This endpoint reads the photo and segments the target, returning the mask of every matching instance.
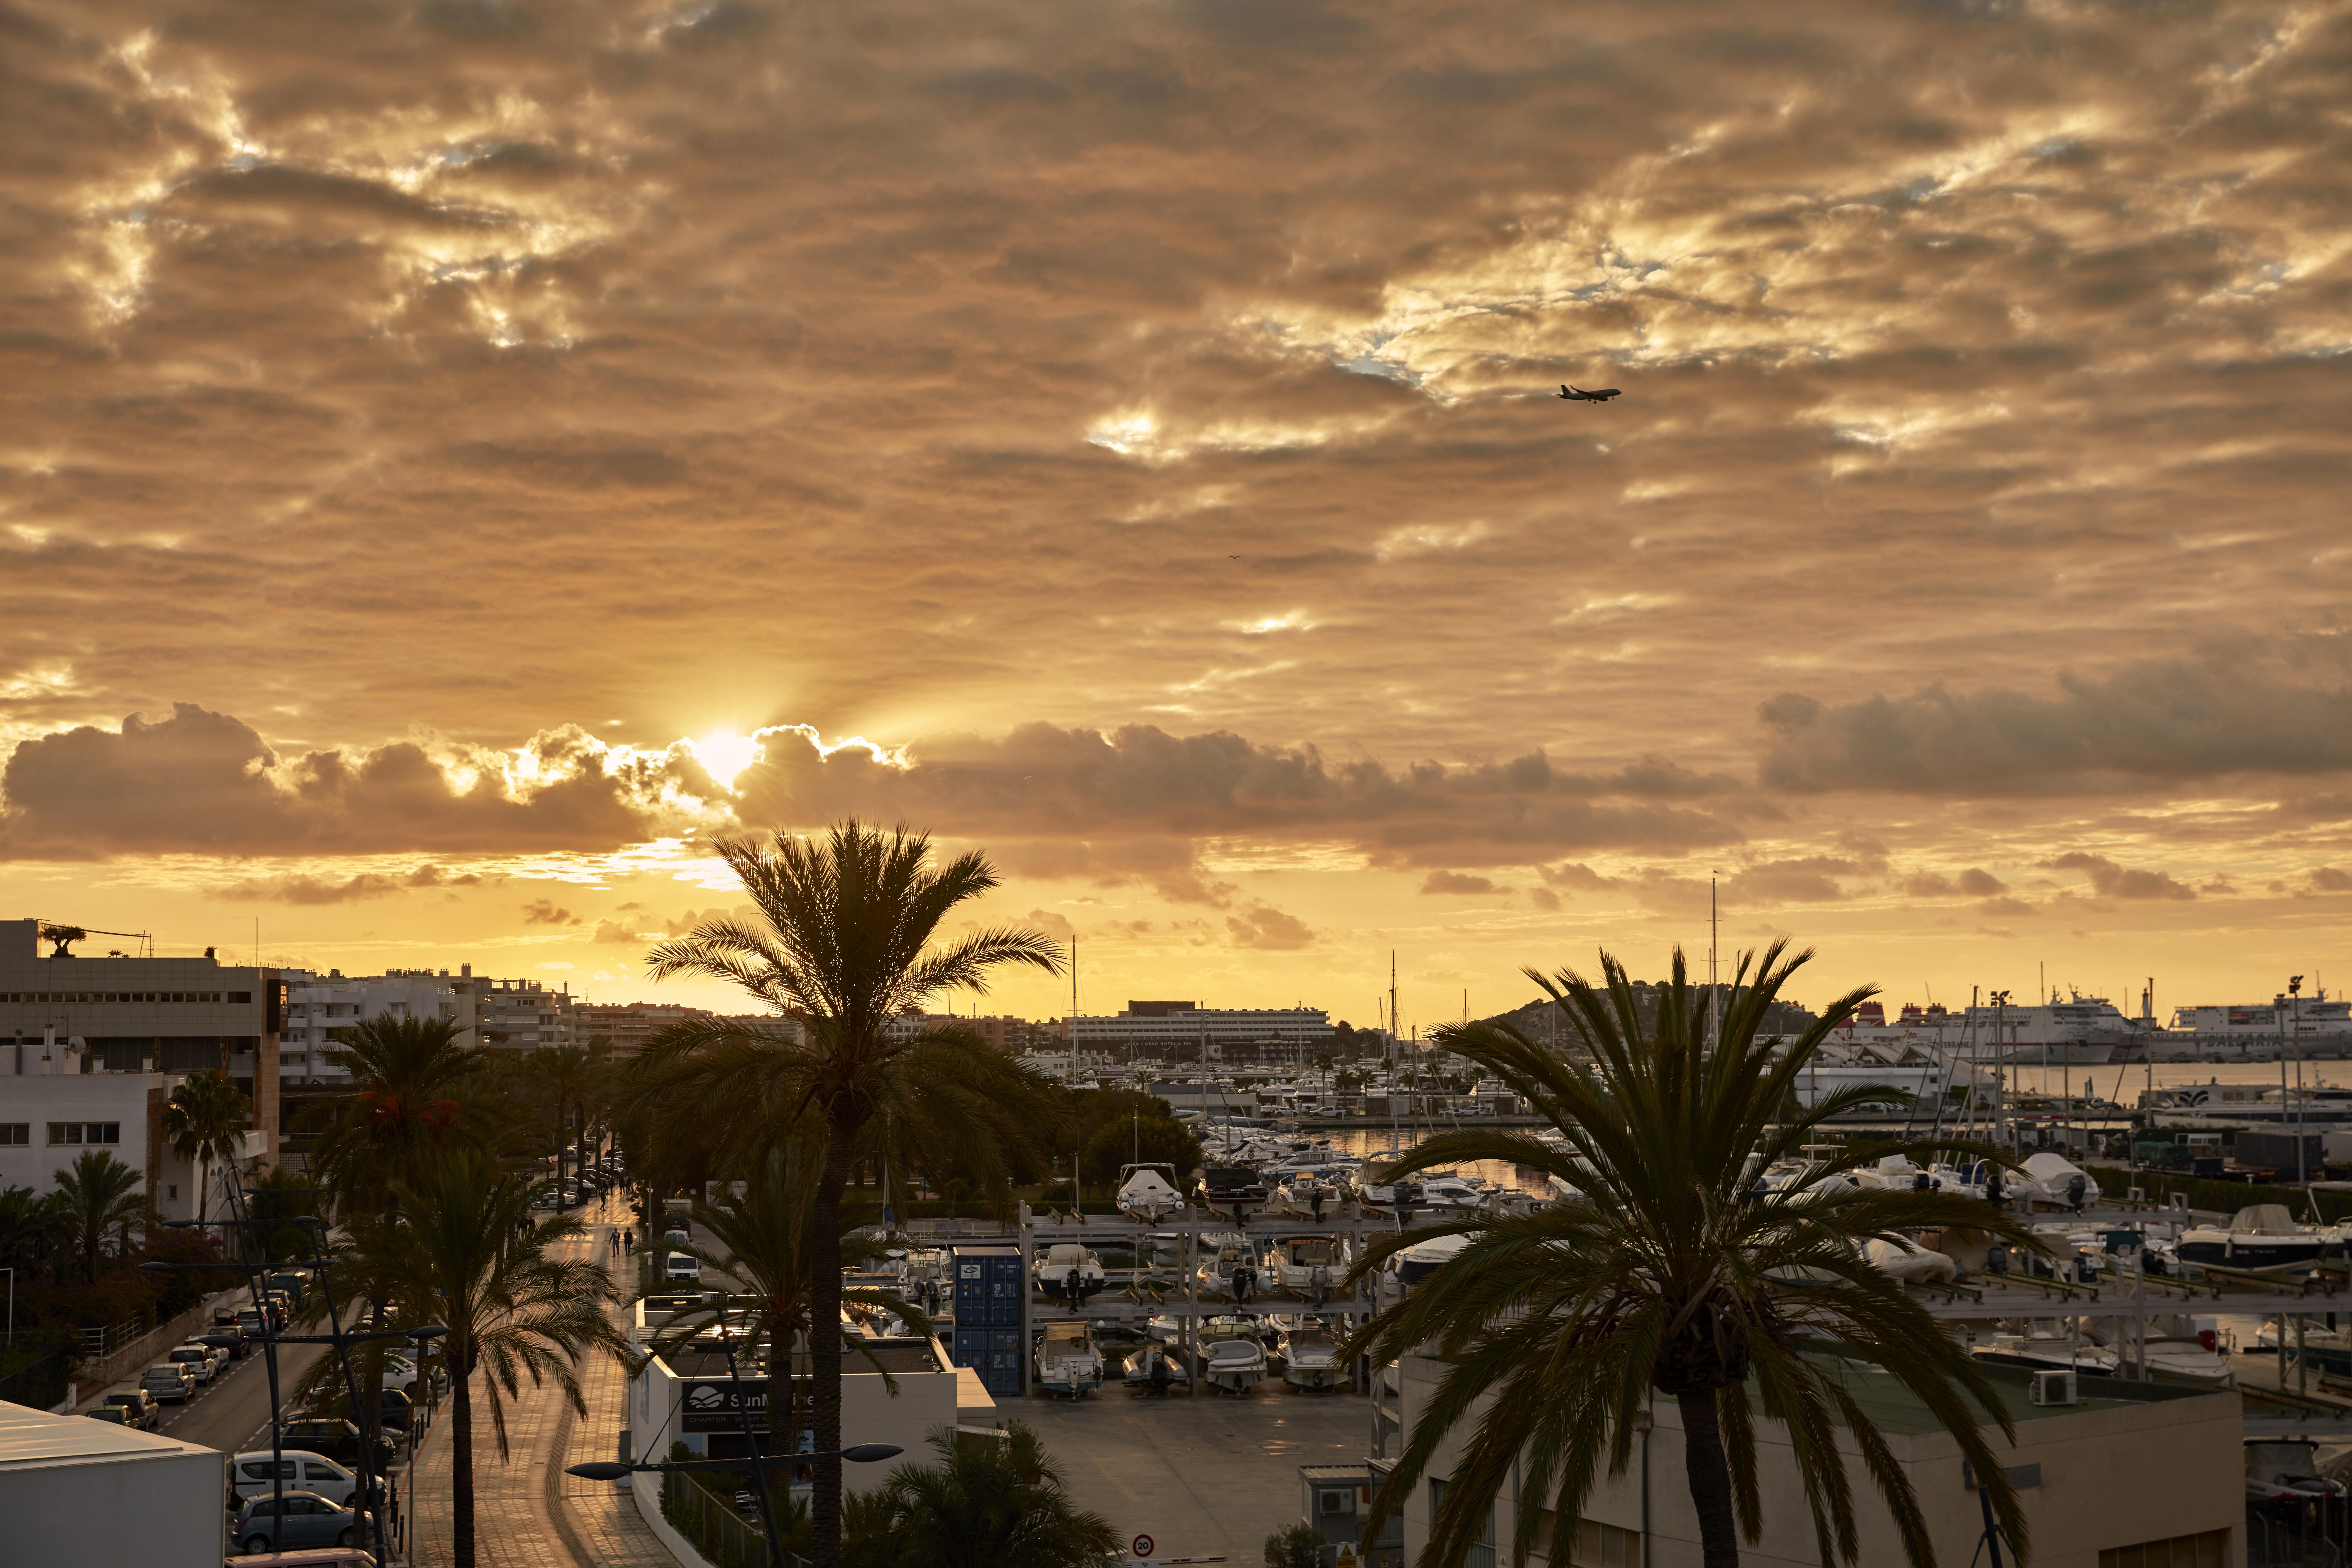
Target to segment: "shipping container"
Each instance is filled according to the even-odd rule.
[[[1006,1329],[1025,1329],[1029,1282],[1025,1263],[1017,1247],[995,1244],[958,1247],[952,1252],[955,1279],[955,1316],[959,1324]]]

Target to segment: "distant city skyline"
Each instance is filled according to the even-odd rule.
[[[2346,542],[2346,18],[2231,0],[2149,24],[2128,9],[1948,6],[1264,6],[871,8],[860,29],[759,3],[655,16],[609,0],[507,27],[457,6],[311,13],[37,0],[8,68],[44,107],[19,125],[0,346],[0,908],[226,950],[354,971],[465,961],[610,1000],[728,1006],[718,987],[644,983],[649,942],[740,898],[704,850],[711,833],[902,818],[1005,869],[976,915],[1082,941],[1081,996],[1188,994],[1372,1022],[1394,949],[1406,1027],[1525,1001],[1519,965],[1593,967],[1600,945],[1654,977],[1676,941],[1704,962],[1713,877],[1727,950],[1788,934],[1822,953],[1796,986],[1810,1005],[1868,980],[1897,1004],[2050,984],[2170,1005],[2267,999],[2291,973],[2352,986],[2352,546]],[[1016,976],[983,1009],[1059,1016],[1068,984]],[[1559,384],[1622,389],[1607,405],[1560,401]]]

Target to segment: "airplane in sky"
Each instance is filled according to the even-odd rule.
[[[1579,390],[1564,384],[1559,395],[1561,399],[1602,403],[1621,395],[1620,389]]]

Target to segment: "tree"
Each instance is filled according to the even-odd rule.
[[[1822,1178],[1875,1164],[1885,1154],[1993,1153],[1950,1139],[1847,1144],[1813,1179],[1765,1196],[1753,1192],[1754,1174],[1777,1160],[1804,1158],[1834,1117],[1899,1098],[1878,1087],[1851,1088],[1789,1115],[1805,1064],[1874,987],[1843,995],[1783,1052],[1758,1032],[1779,991],[1811,952],[1786,960],[1778,942],[1755,963],[1741,954],[1715,1041],[1679,951],[1653,1029],[1644,1029],[1622,967],[1603,952],[1604,991],[1565,969],[1553,978],[1528,970],[1585,1041],[1591,1066],[1557,1056],[1512,1024],[1492,1021],[1441,1027],[1439,1042],[1499,1078],[1559,1133],[1563,1146],[1494,1128],[1440,1134],[1389,1167],[1391,1176],[1473,1160],[1512,1161],[1554,1176],[1580,1195],[1520,1217],[1461,1219],[1405,1233],[1368,1247],[1360,1277],[1404,1247],[1444,1234],[1468,1237],[1465,1249],[1360,1331],[1350,1346],[1384,1363],[1427,1344],[1445,1369],[1367,1524],[1375,1532],[1456,1426],[1470,1422],[1423,1562],[1454,1568],[1482,1534],[1496,1497],[1522,1465],[1515,1551],[1565,1561],[1604,1454],[1612,1475],[1627,1468],[1636,1420],[1654,1394],[1677,1403],[1706,1568],[1737,1568],[1740,1535],[1756,1542],[1761,1527],[1754,1426],[1757,1411],[1785,1425],[1825,1564],[1857,1554],[1853,1495],[1836,1433],[1850,1432],[1916,1568],[1935,1559],[1910,1482],[1843,1377],[1846,1363],[1870,1363],[1892,1374],[1960,1445],[2021,1556],[2028,1543],[2014,1494],[1969,1405],[2013,1440],[2011,1419],[1982,1371],[1903,1288],[1864,1259],[1863,1243],[1922,1226],[1969,1226],[2034,1250],[2028,1230],[1985,1202],[1934,1193],[1858,1190]],[[1536,1539],[1547,1503],[1558,1521],[1549,1542]]]
[[[394,1184],[398,1215],[373,1214],[356,1219],[335,1266],[349,1297],[366,1295],[385,1300],[412,1322],[437,1321],[449,1331],[437,1344],[451,1379],[452,1514],[456,1568],[475,1568],[474,1373],[480,1370],[499,1456],[507,1458],[506,1400],[519,1395],[524,1376],[535,1386],[553,1380],[579,1414],[586,1411],[574,1368],[581,1355],[599,1349],[619,1356],[626,1343],[604,1310],[621,1298],[601,1263],[549,1257],[551,1247],[585,1234],[569,1215],[532,1224],[531,1205],[545,1186],[500,1171],[488,1152],[463,1146],[446,1150]]]
[[[79,1155],[71,1164],[54,1173],[64,1215],[82,1258],[86,1278],[95,1283],[99,1255],[109,1231],[127,1231],[147,1213],[142,1173],[102,1149],[90,1149]]]
[[[197,1166],[198,1219],[200,1226],[207,1216],[211,1165],[217,1162],[234,1170],[242,1151],[242,1135],[249,1119],[249,1104],[244,1093],[227,1075],[215,1068],[195,1072],[173,1089],[163,1110],[163,1132],[179,1157]]]
[[[1102,1124],[1088,1139],[1080,1156],[1085,1181],[1104,1190],[1097,1195],[1108,1197],[1120,1167],[1137,1161],[1173,1165],[1179,1188],[1202,1161],[1200,1139],[1187,1126],[1166,1113]]]
[[[326,1123],[309,1157],[343,1216],[389,1205],[394,1184],[409,1172],[420,1152],[441,1148],[452,1139],[488,1142],[490,1115],[480,1090],[488,1053],[458,1043],[457,1027],[450,1021],[378,1016],[351,1027],[327,1058],[351,1074],[356,1092],[335,1099],[326,1108]]]
[[[1043,933],[1013,927],[981,929],[937,949],[930,942],[950,911],[997,886],[995,870],[975,851],[935,869],[927,836],[899,827],[886,833],[851,821],[832,830],[820,847],[778,833],[770,841],[724,840],[717,846],[756,906],[757,919],[713,918],[651,952],[647,970],[656,979],[685,975],[729,981],[802,1027],[799,1038],[714,1018],[675,1025],[648,1043],[644,1068],[663,1077],[667,1103],[708,1132],[770,1142],[806,1117],[825,1149],[816,1184],[811,1350],[816,1448],[826,1453],[840,1448],[839,1212],[851,1164],[868,1152],[868,1126],[887,1113],[898,1138],[985,1170],[998,1164],[995,1133],[1006,1107],[1043,1097],[1037,1076],[967,1032],[947,1029],[904,1038],[888,1026],[945,991],[984,991],[989,972],[1008,962],[1059,973],[1057,948]],[[816,1568],[838,1568],[841,1539],[841,1462],[818,1462],[812,1506]]]
[[[1008,1422],[1003,1441],[961,1439],[952,1430],[934,1434],[929,1442],[941,1458],[939,1465],[899,1467],[859,1521],[854,1568],[1096,1568],[1121,1547],[1118,1532],[1103,1516],[1076,1507],[1036,1432],[1020,1421]]]
[[[1262,1551],[1265,1568],[1323,1568],[1325,1542],[1321,1533],[1311,1525],[1297,1523],[1272,1532],[1265,1539]]]
[[[764,1350],[776,1362],[788,1357],[798,1337],[807,1334],[815,1291],[816,1195],[824,1152],[797,1135],[777,1144],[739,1193],[694,1205],[693,1217],[719,1245],[717,1248],[667,1243],[669,1249],[685,1252],[723,1277],[733,1289],[673,1315],[648,1348],[665,1357],[717,1325],[740,1335],[739,1356],[756,1361]],[[929,1320],[912,1305],[886,1291],[841,1289],[841,1300],[895,1312],[920,1332],[929,1331]],[[852,1234],[835,1237],[839,1265],[854,1268],[883,1253],[883,1242]],[[793,1435],[805,1429],[805,1413],[795,1405],[781,1413],[786,1418],[772,1430]],[[861,1340],[858,1347],[895,1394],[897,1383]],[[790,1398],[799,1399],[802,1380],[793,1379]]]

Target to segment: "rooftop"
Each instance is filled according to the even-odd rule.
[[[25,1466],[91,1459],[137,1459],[159,1456],[213,1452],[200,1446],[77,1415],[60,1415],[0,1401],[0,1467]]]
[[[2070,1405],[2038,1405],[2029,1400],[2032,1374],[2027,1369],[1987,1364],[1979,1367],[2013,1420],[2022,1423],[2097,1411],[2118,1410],[2182,1400],[2212,1397],[2216,1391],[2147,1384],[2110,1377],[2077,1376],[2077,1402]],[[1890,1372],[1864,1363],[1847,1361],[1845,1384],[1860,1406],[1883,1431],[1906,1435],[1918,1435],[1940,1430],[1940,1425]]]

